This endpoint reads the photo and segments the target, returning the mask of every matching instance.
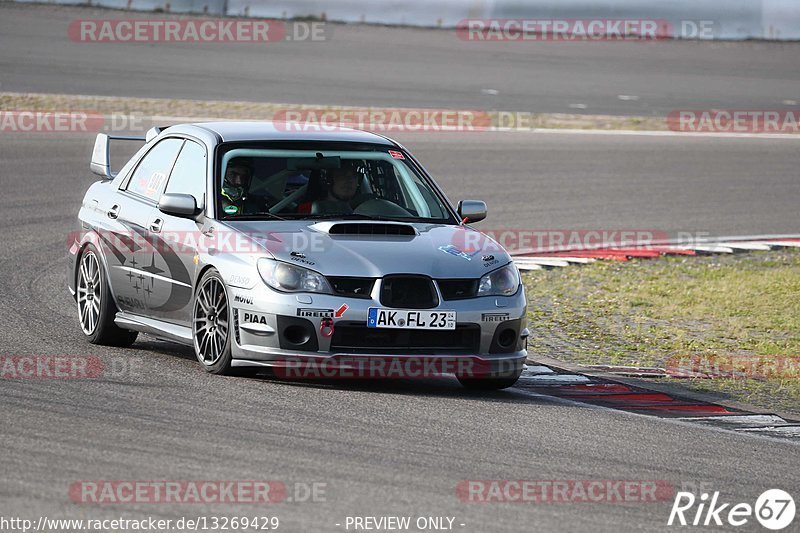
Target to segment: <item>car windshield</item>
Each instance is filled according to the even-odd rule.
[[[409,161],[406,154],[399,150],[287,150],[237,146],[221,154],[218,182],[218,214],[223,219],[349,219],[398,220],[412,222],[454,223],[455,219],[441,196]]]

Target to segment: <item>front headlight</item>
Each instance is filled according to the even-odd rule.
[[[520,284],[520,279],[518,271],[514,264],[512,263],[493,271],[485,275],[480,279],[477,296],[497,295],[508,296],[515,294],[519,288]]]
[[[269,259],[263,258],[257,262],[258,271],[264,283],[277,290],[287,292],[301,292],[332,293],[331,287],[325,277],[317,272],[294,265]]]

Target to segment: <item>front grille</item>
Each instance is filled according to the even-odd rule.
[[[380,299],[381,304],[387,307],[407,309],[427,309],[436,307],[439,303],[437,294],[430,278],[423,276],[402,275],[384,276],[381,288]]]
[[[378,352],[392,354],[422,354],[445,350],[450,353],[469,354],[477,354],[480,346],[480,326],[475,324],[457,325],[455,330],[425,330],[369,328],[361,322],[340,322],[336,323],[331,345],[331,351],[340,351],[356,353],[371,353]]]
[[[457,300],[476,297],[477,293],[479,280],[475,279],[439,279],[437,283],[444,300]]]
[[[371,278],[339,277],[327,277],[328,280],[332,286],[336,294],[348,297],[359,298],[370,298],[371,293],[375,280]]]

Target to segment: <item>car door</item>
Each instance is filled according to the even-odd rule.
[[[148,223],[148,230],[151,242],[157,243],[157,252],[142,259],[146,264],[143,268],[151,272],[147,310],[149,316],[180,325],[189,326],[191,321],[191,310],[190,306],[197,266],[194,260],[197,253],[197,244],[201,239],[202,223],[192,219],[168,215],[156,209]],[[192,140],[186,140],[176,160],[163,193],[179,193],[192,195],[198,207],[205,206],[207,155],[204,146]]]
[[[117,247],[121,255],[114,254],[117,262],[110,267],[111,277],[117,305],[120,310],[137,314],[146,314],[149,284],[143,259],[152,247],[148,240],[147,226],[156,208],[156,204],[177,156],[183,143],[182,139],[165,139],[159,142],[144,155],[131,174],[122,184],[118,195],[119,201],[115,206],[116,221],[122,230]]]

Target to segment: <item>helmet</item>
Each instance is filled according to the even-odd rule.
[[[250,158],[242,157],[238,157],[230,160],[226,168],[222,189],[223,194],[232,201],[238,201],[243,198],[245,194],[249,189],[253,167],[253,163]]]

